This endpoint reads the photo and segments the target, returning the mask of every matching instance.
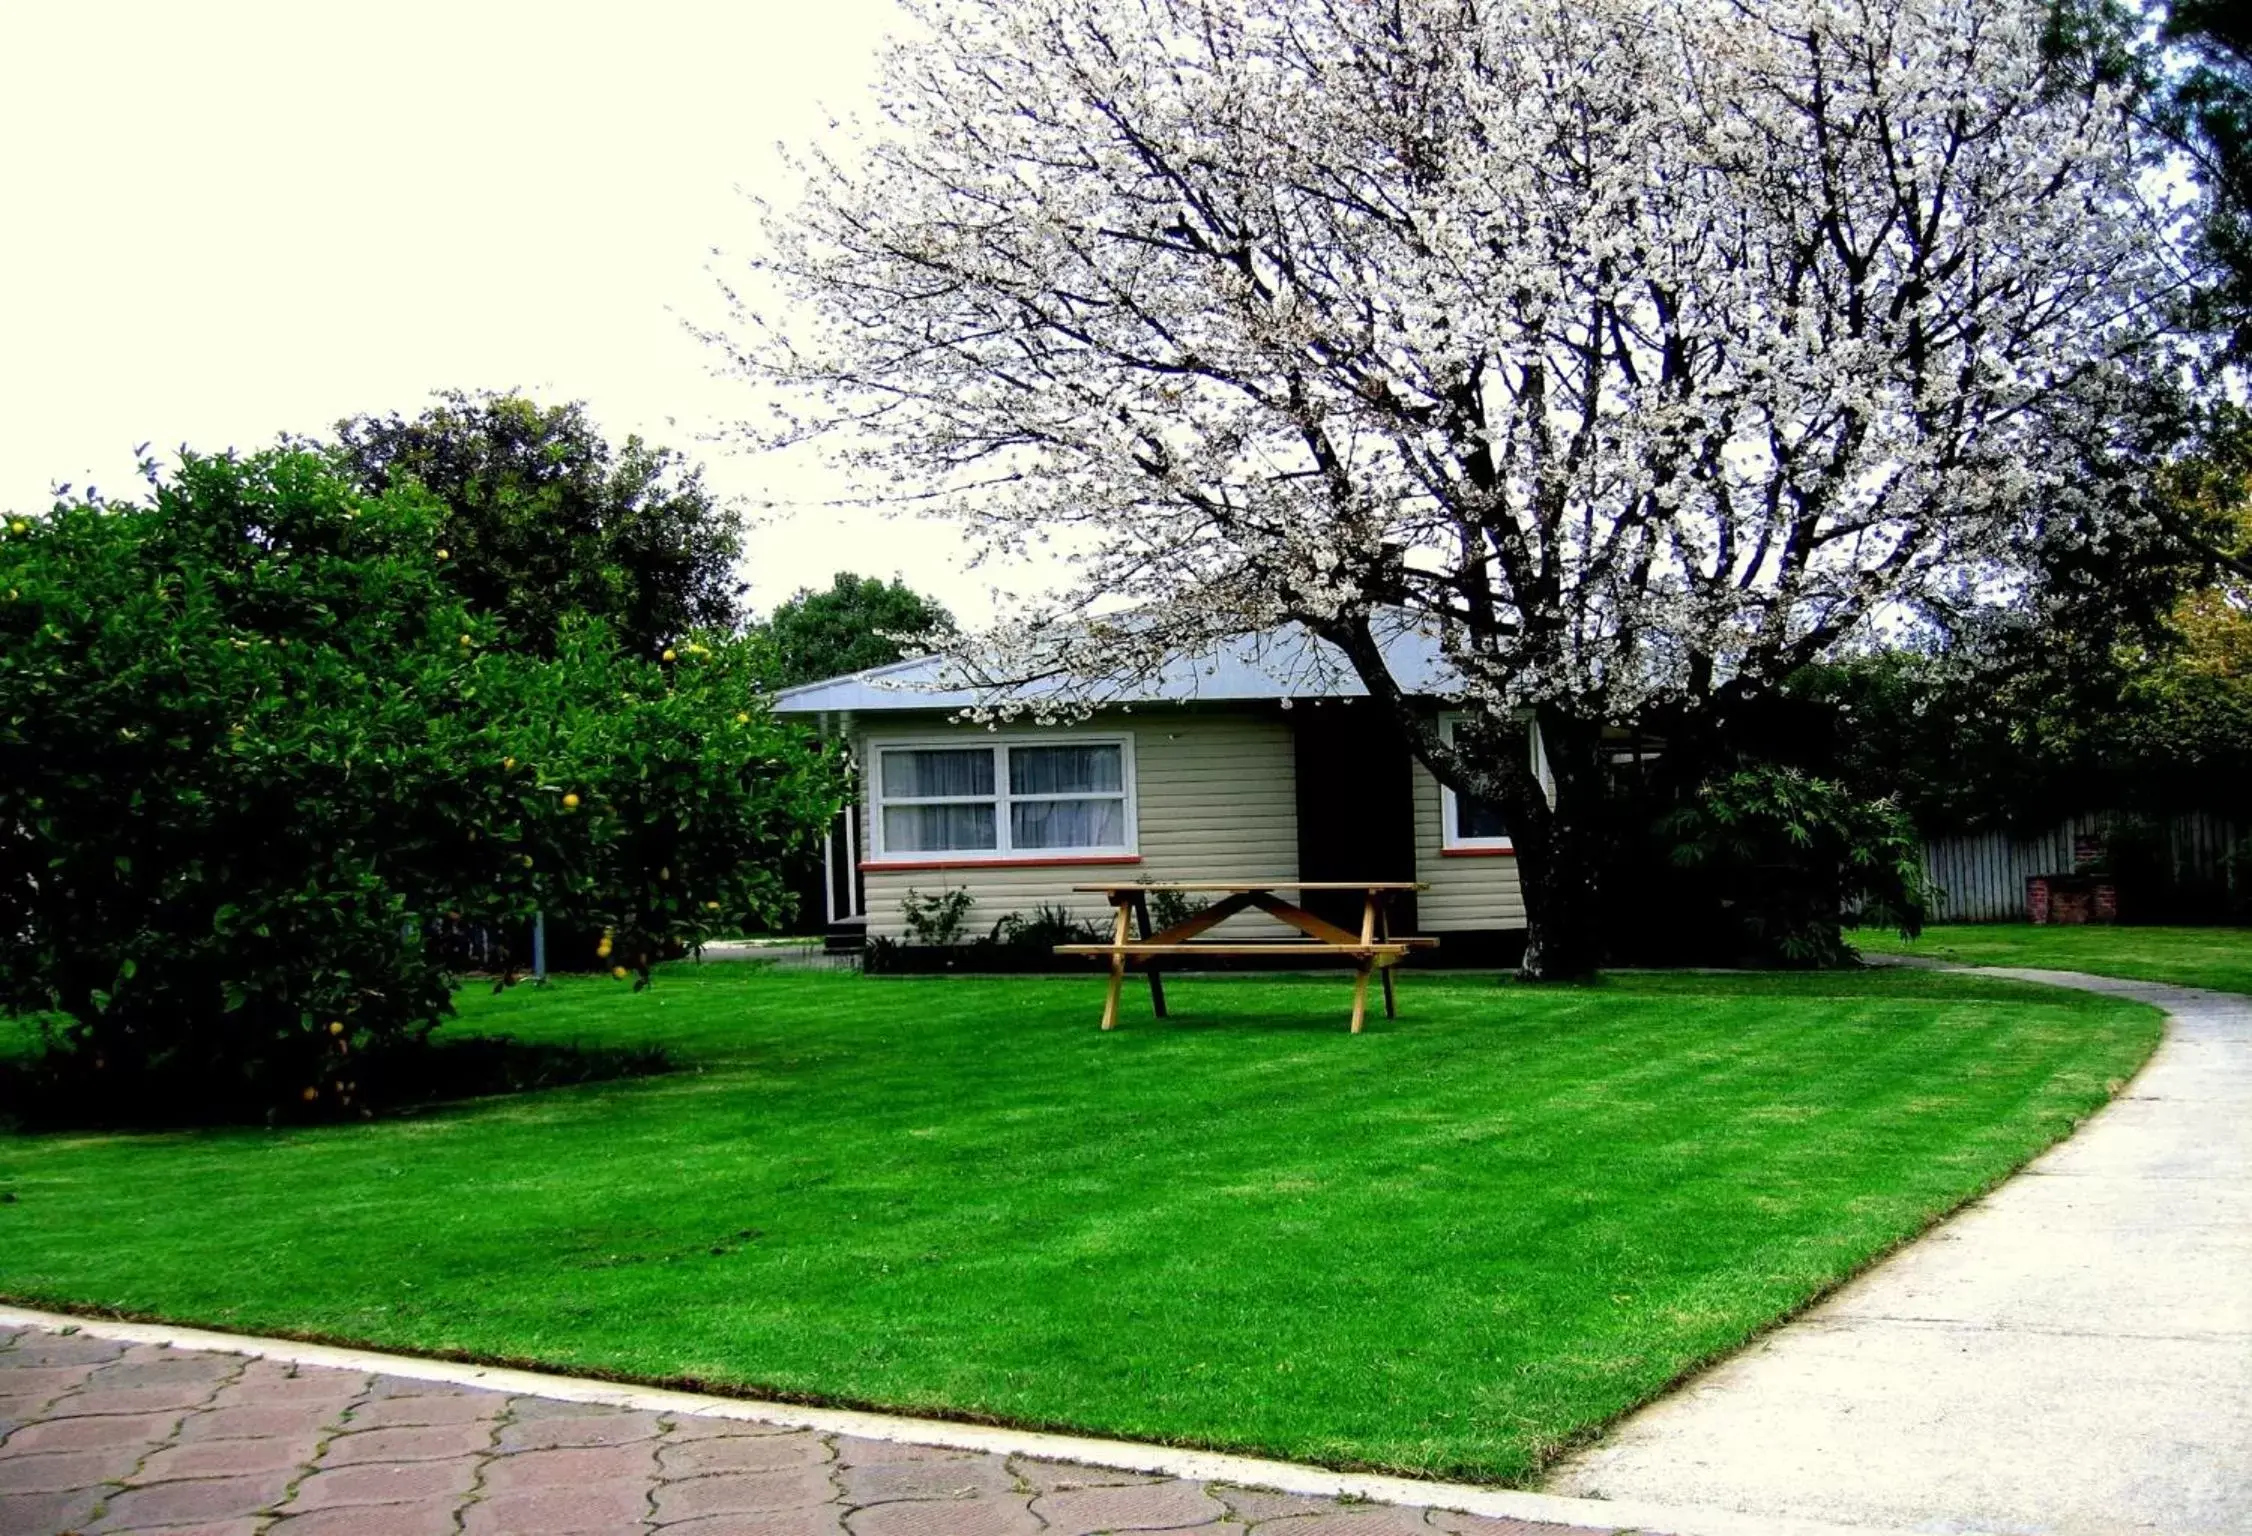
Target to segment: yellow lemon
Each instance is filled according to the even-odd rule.
[[[735,723],[742,724],[748,723],[750,716],[745,712],[738,712],[735,718]]]
[[[311,1103],[317,1100],[319,1096],[319,1090],[313,1086],[308,1086],[302,1090],[301,1097],[304,1102]]]
[[[626,967],[621,965],[613,967],[611,974],[615,979],[622,980],[626,979],[629,973]]]
[[[10,531],[14,534],[20,535],[28,532],[28,524],[20,519],[11,522]]]
[[[718,912],[721,908],[721,903],[715,900],[713,901],[708,901],[704,904],[707,911]]]
[[[448,550],[441,548],[436,551],[436,558],[441,561],[449,559],[450,555]]]
[[[662,661],[669,663],[674,662],[677,658],[674,649],[668,648],[662,652]]]
[[[470,635],[465,633],[459,636],[459,644],[464,647],[468,647],[473,643]]]
[[[504,757],[502,767],[506,770],[512,770],[516,765],[516,761],[512,756]]]
[[[344,1032],[345,1025],[340,1021],[332,1021],[328,1027],[330,1034],[337,1036],[341,1036]]]
[[[561,803],[562,807],[567,810],[576,810],[580,803],[580,797],[575,793],[567,793],[562,796]]]

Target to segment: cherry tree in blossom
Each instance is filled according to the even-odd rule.
[[[1442,782],[1501,806],[1515,839],[1529,919],[1528,975],[1585,969],[1605,727],[1653,718],[1718,720],[1886,618],[2008,583],[2028,525],[2115,441],[2114,419],[2154,381],[2178,380],[2204,353],[2177,321],[2191,242],[2118,102],[2054,76],[2040,48],[2044,0],[920,0],[916,31],[890,50],[878,109],[829,153],[808,156],[803,199],[773,212],[764,276],[789,299],[774,327],[744,309],[724,340],[741,368],[784,389],[772,439],[824,433],[870,488],[956,517],[987,550],[1066,549],[1073,586],[987,635],[973,661],[1007,711],[1012,681],[1067,674],[1089,689],[1222,637],[1298,623],[1328,641]],[[1405,624],[1437,638],[1471,724],[1449,737],[1386,662],[1385,629]],[[1549,773],[1524,749],[1526,719],[1536,725]]]

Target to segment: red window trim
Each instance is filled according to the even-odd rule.
[[[1439,850],[1442,858],[1464,858],[1487,857],[1514,858],[1517,851],[1511,848],[1463,847],[1450,847]]]
[[[886,860],[861,860],[858,868],[868,872],[1038,868],[1141,864],[1143,860],[1140,854],[1107,855],[986,859]]]

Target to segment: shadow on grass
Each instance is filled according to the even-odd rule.
[[[678,1070],[681,1063],[660,1046],[606,1047],[533,1043],[502,1036],[466,1035],[368,1055],[357,1062],[354,1101],[349,1107],[282,1101],[255,1082],[151,1073],[123,1079],[90,1068],[81,1057],[59,1053],[0,1059],[0,1125],[22,1132],[94,1130],[164,1130],[200,1127],[328,1123],[402,1113],[447,1102],[658,1075]]]

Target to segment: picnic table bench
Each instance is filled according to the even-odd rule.
[[[1168,962],[1203,956],[1345,958],[1355,962],[1356,978],[1350,1030],[1362,1032],[1371,973],[1380,977],[1386,1018],[1397,1016],[1393,969],[1410,950],[1435,946],[1436,938],[1391,936],[1388,905],[1395,894],[1426,888],[1415,881],[1305,881],[1280,878],[1266,881],[1146,883],[1074,886],[1076,892],[1102,894],[1114,909],[1113,936],[1108,943],[1059,945],[1055,953],[1109,957],[1110,977],[1100,1028],[1114,1029],[1127,965],[1146,964],[1154,1015],[1168,1017],[1161,972]],[[1358,935],[1276,895],[1282,891],[1359,891],[1365,900]],[[1206,939],[1199,937],[1230,917],[1255,908],[1296,929],[1301,937],[1266,939]],[[1159,892],[1212,895],[1212,904],[1182,921],[1153,933],[1148,898]]]

